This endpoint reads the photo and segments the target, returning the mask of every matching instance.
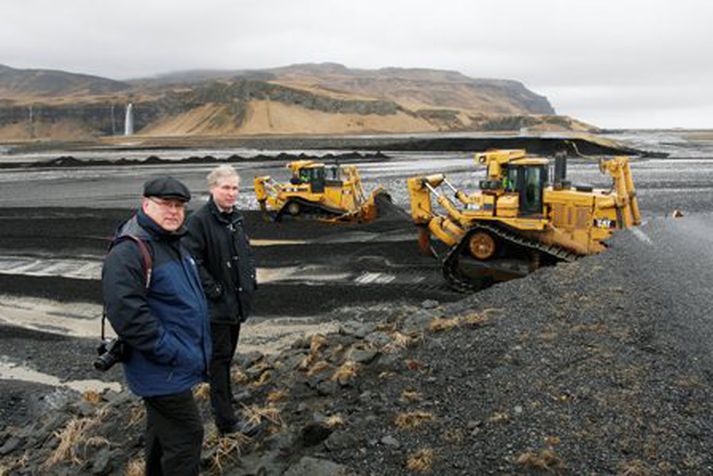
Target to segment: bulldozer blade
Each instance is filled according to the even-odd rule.
[[[264,221],[269,222],[273,222],[278,221],[277,216],[276,214],[267,209],[266,203],[264,200],[259,202],[261,213]]]
[[[417,226],[418,234],[418,245],[420,250],[424,255],[433,257],[435,254],[433,249],[431,245],[430,233],[427,227],[423,226]]]

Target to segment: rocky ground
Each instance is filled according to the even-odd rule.
[[[502,283],[451,305],[439,305],[434,301],[391,309],[372,321],[343,321],[338,332],[301,339],[277,355],[242,354],[233,374],[245,416],[268,420],[269,428],[251,442],[217,438],[208,422],[204,470],[229,474],[393,474],[483,474],[548,472],[574,474],[706,474],[713,470],[713,380],[710,342],[713,329],[708,310],[713,294],[706,284],[712,277],[711,214],[651,221],[636,232],[620,232],[606,253],[546,269],[519,280]],[[9,424],[0,436],[2,464],[11,475],[45,471],[61,474],[120,474],[133,466],[141,454],[141,403],[125,392],[87,393],[77,401],[66,397],[67,390],[55,390],[24,404],[45,410],[35,421]],[[204,387],[195,390],[209,422]]]
[[[270,265],[260,296],[258,316],[245,330],[233,376],[237,391],[236,405],[247,417],[267,421],[267,428],[252,441],[216,437],[203,385],[195,390],[206,422],[203,468],[206,474],[368,475],[395,474],[710,474],[713,470],[713,385],[710,319],[713,235],[707,160],[646,162],[636,170],[645,225],[636,230],[618,233],[605,253],[539,271],[523,279],[502,283],[470,296],[455,295],[444,288],[435,263],[415,254],[411,225],[397,214],[369,226],[322,228],[308,223],[268,224],[252,212],[246,215],[259,262]],[[0,474],[141,474],[143,414],[141,402],[124,390],[82,391],[68,382],[99,379],[108,384],[123,383],[120,368],[99,375],[89,367],[96,341],[55,327],[54,318],[89,319],[79,302],[94,307],[99,300],[95,280],[78,272],[68,274],[46,266],[49,258],[100,259],[114,224],[127,215],[127,209],[33,208],[0,209],[0,247],[4,254],[38,258],[20,273],[0,272],[3,311],[21,297],[35,312],[43,302],[65,303],[44,312],[45,327],[24,328],[5,322],[0,330],[0,366],[20,365],[57,376],[66,383],[41,384],[23,380],[0,380]],[[263,326],[285,330],[278,346],[275,334],[255,336]],[[669,218],[672,208],[684,208],[684,219]]]

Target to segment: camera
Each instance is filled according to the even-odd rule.
[[[125,346],[124,342],[117,338],[111,339],[103,340],[97,348],[98,357],[95,359],[94,364],[95,369],[103,372],[108,370],[115,364],[122,361],[125,356]]]

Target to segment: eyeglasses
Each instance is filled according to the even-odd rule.
[[[170,210],[174,209],[181,212],[185,211],[187,207],[187,203],[178,201],[167,201],[156,199],[148,196],[148,200],[149,200],[155,203],[161,207]]]

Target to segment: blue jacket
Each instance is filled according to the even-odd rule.
[[[112,247],[105,260],[102,272],[102,288],[107,317],[119,337],[127,344],[128,352],[123,362],[126,378],[131,391],[142,397],[178,394],[206,379],[211,353],[211,345],[208,309],[195,262],[186,249],[179,243],[184,230],[174,233],[164,231],[140,210],[136,215],[119,227]],[[152,271],[148,289],[144,261],[139,245],[130,239],[126,239],[126,235],[133,235],[146,243],[152,258]]]

